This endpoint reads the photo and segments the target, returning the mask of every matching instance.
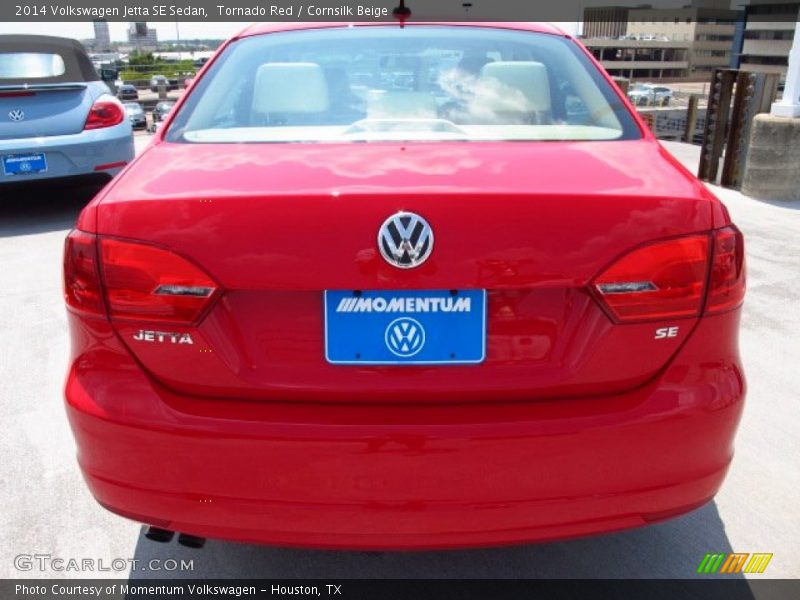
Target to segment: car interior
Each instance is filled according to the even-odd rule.
[[[258,52],[254,46],[272,41],[243,40],[254,47],[233,50],[227,60],[238,63],[235,79],[222,72],[219,77],[204,77],[189,100],[188,119],[177,118],[172,130],[175,138],[190,130],[235,130],[249,140],[257,133],[240,130],[276,128],[289,129],[314,128],[321,137],[392,131],[437,132],[463,138],[486,135],[489,128],[500,137],[586,135],[603,139],[619,138],[624,132],[619,113],[622,105],[576,58],[574,49],[561,46],[562,41],[546,35],[545,43],[520,44],[474,41],[461,34],[458,40],[450,43],[431,37],[402,44],[372,37],[369,43],[331,42],[329,46],[310,50],[308,44],[284,43]],[[313,141],[311,131],[302,132],[303,141]],[[566,126],[576,129],[555,134],[555,128]],[[551,127],[533,135],[530,128]],[[214,133],[218,139],[235,134]],[[261,131],[258,135],[278,135]]]

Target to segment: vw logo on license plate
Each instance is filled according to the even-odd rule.
[[[404,358],[413,356],[419,352],[423,347],[425,343],[425,332],[423,327],[417,320],[407,317],[403,317],[393,320],[387,327],[385,333],[385,339],[387,347],[393,354]]]

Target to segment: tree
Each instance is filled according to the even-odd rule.
[[[132,66],[148,66],[152,65],[156,63],[156,59],[152,52],[142,53],[141,54],[138,50],[133,52],[129,56],[129,64]]]

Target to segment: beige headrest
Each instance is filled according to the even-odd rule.
[[[529,113],[550,111],[551,105],[550,87],[546,68],[542,63],[530,61],[500,61],[486,64],[481,68],[481,78],[489,88],[496,88],[495,93],[491,95],[490,103],[497,112],[508,112]],[[485,101],[481,103],[486,105]]]
[[[320,113],[328,110],[329,106],[328,86],[322,68],[316,63],[275,63],[263,63],[257,70],[255,80],[252,107],[256,113]]]
[[[368,118],[375,119],[410,118],[437,118],[437,105],[435,99],[429,93],[402,91],[400,92],[389,92],[382,94],[368,97]]]

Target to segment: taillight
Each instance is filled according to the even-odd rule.
[[[193,323],[199,320],[212,301],[218,288],[217,284],[198,267],[186,259],[170,251],[146,244],[100,237],[100,253],[106,302],[110,318],[180,323]]]
[[[738,307],[742,303],[745,292],[745,273],[743,236],[733,225],[709,233],[665,240],[640,247],[621,257],[593,281],[592,286],[601,302],[617,322],[629,322],[699,316],[705,300],[705,313],[718,313]]]
[[[94,102],[90,110],[86,121],[84,125],[84,130],[98,129],[113,126],[122,122],[125,117],[124,108],[117,102],[113,100],[104,100],[101,98]]]
[[[64,260],[64,293],[66,304],[70,309],[83,314],[98,316],[105,316],[98,268],[96,236],[74,229],[68,236],[65,243]]]
[[[603,303],[616,321],[625,322],[699,316],[703,302],[708,269],[710,236],[703,234],[665,240],[637,248],[619,259],[594,280],[593,285]]]
[[[709,282],[709,291],[706,312],[711,313],[723,312],[739,306],[743,301],[746,289],[743,235],[734,227],[730,226],[716,231],[714,235],[713,258]]]

